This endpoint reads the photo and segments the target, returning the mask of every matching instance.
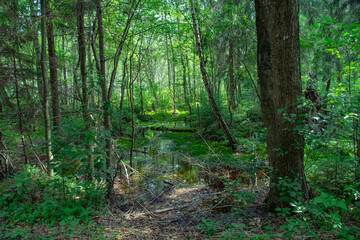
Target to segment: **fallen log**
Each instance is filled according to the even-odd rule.
[[[197,130],[198,129],[190,128],[171,128],[164,126],[147,126],[149,127],[145,127],[148,129],[158,131],[162,131],[167,132],[165,131],[172,132],[196,132]]]

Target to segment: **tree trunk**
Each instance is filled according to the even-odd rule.
[[[77,61],[77,65],[76,63],[74,70],[73,68],[73,91],[72,96],[73,102],[73,106],[74,110],[77,105],[76,103],[81,100],[81,96],[79,88],[78,79],[78,69],[80,66],[80,61]]]
[[[85,28],[84,23],[84,4],[83,0],[78,0],[77,4],[77,15],[78,39],[79,57],[81,73],[82,85],[82,103],[83,117],[86,125],[85,130],[88,133],[91,131],[92,126],[91,122],[91,118],[89,110],[89,92],[87,79],[86,58],[86,46],[84,28]],[[87,173],[89,181],[92,178],[94,169],[94,165],[92,151],[93,148],[92,143],[93,139],[84,139],[87,143],[87,148],[89,152],[88,159],[89,172]],[[91,134],[85,134],[87,136],[91,136]]]
[[[64,104],[67,105],[68,103],[68,89],[67,76],[66,61],[64,61],[63,71],[64,85],[64,92],[63,96]],[[62,50],[64,54],[65,52],[65,32],[63,32],[62,41]]]
[[[232,26],[232,12],[230,13],[231,15],[230,24],[231,24],[230,28],[229,39],[228,41],[229,45],[229,104],[232,109],[235,109],[236,107],[235,96],[235,90],[236,86],[234,76],[234,58],[233,53],[234,53],[233,49],[233,45]]]
[[[269,31],[269,5],[268,0],[255,0],[256,19],[257,41],[257,60],[258,80],[258,84],[260,88],[260,101],[262,113],[262,118],[264,126],[268,130],[267,142],[267,146],[269,162],[272,167],[275,155],[274,150],[275,147],[273,142],[275,131],[274,127],[275,123],[275,109],[273,99],[273,84],[271,66],[271,49]]]
[[[57,64],[55,48],[55,44],[53,24],[52,20],[53,16],[52,15],[52,11],[50,7],[51,0],[47,0],[49,1],[46,1],[46,15],[47,19],[46,24],[47,29],[48,47],[49,61],[50,77],[51,93],[53,116],[53,126],[55,130],[59,130],[58,129],[60,125],[60,115],[59,96],[58,83]]]
[[[173,94],[173,115],[176,115],[176,77],[175,64],[174,60],[173,60],[172,65],[172,78]],[[174,53],[173,48],[171,43],[172,53],[173,59],[175,58],[175,57]],[[170,44],[171,42],[171,37],[170,39]]]
[[[130,157],[130,162],[131,172],[133,171],[132,169],[134,168],[133,161],[133,156],[135,140],[135,128],[134,111],[133,92],[133,84],[134,82],[132,74],[133,66],[132,62],[133,56],[133,54],[130,58],[130,68],[129,73],[130,73],[128,93],[129,93],[129,99],[131,111],[131,127],[132,131],[131,132],[131,138]]]
[[[185,104],[188,108],[189,109],[190,121],[191,121],[192,110],[189,102],[188,96],[187,92],[188,94],[187,87],[187,77],[186,70],[185,57],[183,56],[182,55],[181,59],[183,67],[183,84],[184,98]]]
[[[15,171],[13,167],[11,160],[10,162],[10,157],[8,153],[8,149],[7,148],[3,137],[3,133],[1,129],[0,130],[0,181],[2,176],[1,176],[2,174],[5,179],[7,177]]]
[[[18,111],[19,130],[20,132],[23,150],[25,162],[25,164],[27,164],[29,163],[28,158],[28,154],[27,154],[25,141],[24,134],[23,119],[22,115],[23,115],[20,103],[20,99],[18,81],[19,81],[17,77],[17,67],[16,63],[15,52],[13,52],[13,63],[14,71],[15,89],[16,99]]]
[[[302,197],[305,200],[309,200],[312,196],[311,192],[305,178],[303,161],[304,153],[304,137],[302,132],[303,120],[300,116],[304,113],[298,108],[298,99],[301,98],[302,92],[300,69],[299,21],[299,0],[288,0],[284,1],[270,0],[270,11],[269,30],[271,54],[271,68],[273,83],[274,120],[273,129],[268,134],[273,134],[273,138],[270,138],[276,148],[274,159],[272,163],[273,171],[271,178],[270,191],[267,197],[266,201],[269,208],[274,209],[277,207],[289,207],[291,201],[298,201],[298,197]],[[280,185],[283,179],[297,188],[284,190]],[[302,192],[302,196],[292,197],[293,192],[297,193]],[[289,198],[284,200],[284,193]]]
[[[101,4],[102,0],[97,0],[97,14],[98,24],[99,46],[100,70],[100,82],[102,94],[103,112],[104,127],[106,132],[106,143],[105,147],[106,149],[106,167],[108,171],[110,170],[111,164],[111,142],[110,123],[110,119],[109,112],[110,104],[108,98],[106,81],[105,77],[106,71],[105,61],[104,40],[103,28],[102,11]],[[107,175],[108,190],[107,194],[109,198],[112,194],[111,174],[108,172]]]
[[[199,30],[197,24],[195,16],[195,10],[193,0],[190,0],[191,8],[191,12],[196,43],[197,48],[200,62],[200,68],[202,75],[203,82],[207,91],[210,103],[217,118],[219,122],[220,126],[229,142],[229,144],[233,151],[235,151],[238,144],[237,142],[231,133],[225,121],[222,116],[219,108],[218,107],[212,92],[211,86],[210,86],[206,71],[204,57],[200,40]]]
[[[113,91],[113,87],[117,72],[118,63],[122,52],[123,46],[125,42],[128,32],[130,28],[131,22],[139,5],[141,2],[141,0],[138,0],[132,12],[128,17],[122,37],[119,45],[116,51],[114,59],[114,67],[111,75],[108,93],[108,101],[112,100],[111,99],[111,96]]]
[[[119,110],[119,131],[122,136],[123,131],[122,127],[122,123],[123,107],[124,99],[125,95],[125,91],[127,83],[126,77],[127,65],[127,57],[124,62],[123,69],[123,75],[121,89],[120,103]]]
[[[43,95],[42,93],[43,98],[42,101],[44,118],[45,126],[45,134],[46,154],[46,163],[47,169],[49,174],[51,174],[50,167],[50,162],[52,161],[53,157],[51,147],[51,131],[49,111],[48,87],[48,76],[46,62],[46,8],[45,1],[47,0],[41,0],[41,16],[42,14],[41,23],[41,37],[42,41],[41,48],[41,64],[43,84],[42,83],[43,89]]]
[[[43,99],[43,90],[41,72],[41,51],[40,47],[38,30],[36,25],[35,24],[33,29],[34,33],[34,44],[36,59],[36,71],[37,81],[38,93],[40,97],[40,99]],[[32,14],[33,16],[37,16],[37,7],[33,8],[32,9],[33,13]]]
[[[139,79],[140,87],[140,115],[143,116],[144,114],[144,106],[143,91],[143,84],[141,76]]]

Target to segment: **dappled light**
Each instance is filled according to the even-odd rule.
[[[65,0],[6,0],[0,6],[0,239],[268,239],[360,239],[360,80],[360,2],[352,0],[131,0]]]

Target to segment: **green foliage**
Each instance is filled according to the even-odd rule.
[[[199,229],[203,230],[203,232],[207,235],[211,237],[215,234],[219,226],[218,227],[217,222],[213,221],[208,218],[206,219],[202,219],[202,224],[201,222],[198,226]]]
[[[110,133],[103,129],[97,132],[94,128],[87,132],[85,126],[86,124],[82,118],[78,119],[69,117],[71,118],[63,119],[61,136],[56,135],[53,139],[53,149],[54,159],[51,167],[56,172],[63,176],[73,177],[74,176],[80,176],[86,178],[89,174],[90,169],[89,160],[89,155],[93,155],[95,171],[92,175],[99,181],[104,177],[103,173],[107,171],[105,161],[106,156],[105,147],[105,139],[108,138]],[[93,146],[93,148],[89,148],[89,144]]]
[[[347,218],[351,213],[348,208],[344,200],[337,198],[330,194],[324,193],[320,193],[322,194],[311,201],[307,203],[303,203],[299,204],[293,203],[293,212],[297,214],[295,218],[286,218],[287,223],[282,226],[279,230],[285,230],[284,236],[290,238],[295,234],[303,237],[314,238],[318,239],[321,234],[331,235],[337,239],[357,239],[360,235],[360,230],[358,226],[354,225],[349,225],[350,223]]]
[[[55,174],[51,178],[35,167],[27,166],[25,170],[19,173],[15,174],[11,180],[13,182],[7,189],[2,192],[0,199],[0,217],[5,223],[0,234],[0,238],[7,238],[26,237],[26,228],[18,229],[18,231],[10,231],[14,224],[20,225],[33,226],[41,224],[45,224],[50,229],[54,227],[60,232],[71,237],[90,226],[93,216],[97,215],[104,203],[104,197],[105,193],[103,189],[89,182],[87,183],[71,178],[65,178]]]
[[[278,179],[278,183],[277,187],[280,192],[280,196],[279,201],[289,203],[298,202],[302,202],[303,200],[302,193],[303,195],[302,188],[300,182],[296,179],[292,179],[286,176],[284,177],[279,177]]]

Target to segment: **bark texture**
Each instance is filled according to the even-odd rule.
[[[275,111],[273,99],[273,82],[272,77],[271,54],[271,49],[269,31],[269,5],[268,0],[255,0],[256,19],[257,41],[257,60],[258,80],[258,84],[260,88],[260,101],[262,113],[263,123],[266,128],[268,132],[267,141],[267,146],[268,154],[270,165],[272,165],[274,158],[274,137],[275,131],[274,127],[275,121]]]
[[[267,140],[268,144],[270,163],[273,169],[273,173],[271,177],[271,188],[266,200],[268,206],[271,210],[277,207],[289,207],[289,201],[297,199],[284,199],[283,196],[288,194],[292,191],[303,192],[298,195],[306,200],[310,199],[312,195],[305,178],[303,162],[304,150],[304,138],[301,130],[303,126],[302,111],[297,107],[302,94],[300,67],[299,22],[299,0],[286,0],[282,1],[272,0],[268,1],[262,0],[255,0],[257,16],[258,52],[258,59],[259,81],[261,88],[261,104],[265,125],[268,129],[269,136]],[[284,189],[279,185],[283,179],[298,187],[296,190],[292,189]],[[269,16],[266,15],[269,8]],[[268,34],[265,28],[269,29]]]

